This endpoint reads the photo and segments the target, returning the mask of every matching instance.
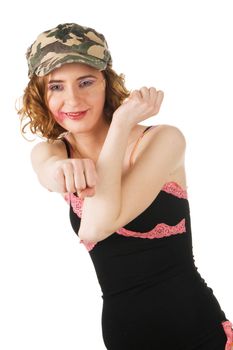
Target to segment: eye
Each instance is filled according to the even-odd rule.
[[[50,85],[49,86],[49,90],[54,91],[61,91],[63,88],[61,84],[52,84]]]
[[[87,79],[88,80],[84,80],[80,82],[79,87],[82,88],[86,88],[92,86],[95,82],[95,80]]]

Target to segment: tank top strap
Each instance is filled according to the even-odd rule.
[[[68,140],[64,137],[62,137],[61,140],[65,145],[67,153],[67,157],[70,158],[71,158],[72,153],[72,149],[70,144]]]
[[[154,127],[156,127],[156,125],[151,125],[153,126],[146,127],[146,129],[144,129],[142,133],[137,140],[134,146],[130,156],[129,162],[129,166],[133,165],[132,164],[132,158],[138,145],[142,138],[148,130],[149,130]]]
[[[129,163],[130,161],[130,167],[132,164],[132,158],[138,145],[142,138],[145,134],[147,131],[156,126],[149,126],[144,129],[142,133],[137,140],[135,144],[131,153]],[[60,140],[64,142],[66,149],[67,153],[67,157],[70,158],[72,157],[72,147],[68,140],[64,137],[63,136]]]

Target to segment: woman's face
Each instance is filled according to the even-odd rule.
[[[87,65],[78,63],[69,63],[71,64],[66,64],[52,71],[48,76],[46,84],[46,96],[49,109],[58,123],[65,129],[73,133],[83,131],[91,130],[98,122],[103,122],[104,114],[103,110],[105,101],[105,81],[102,73],[99,71]]]

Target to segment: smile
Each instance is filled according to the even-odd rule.
[[[61,112],[62,116],[69,119],[74,120],[78,120],[82,118],[86,115],[87,111],[86,109],[86,111],[74,112]]]

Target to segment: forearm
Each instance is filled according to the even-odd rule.
[[[54,143],[42,142],[39,143],[34,146],[31,152],[31,161],[33,169],[37,175],[39,181],[41,185],[48,189],[52,191],[60,192],[58,186],[57,182],[54,177],[55,172],[54,170],[57,162],[66,158],[66,151],[64,146],[62,142],[55,142]]]
[[[126,123],[119,119],[113,119],[103,146],[96,164],[96,168],[98,176],[98,180],[96,185],[95,194],[93,197],[86,197],[83,204],[81,224],[78,234],[81,240],[98,241],[105,238],[105,232],[107,232],[111,224],[119,215],[121,208],[121,188],[122,166],[128,142],[129,135],[132,127]]]
[[[52,170],[55,163],[59,158],[55,156],[53,156],[41,164],[40,165],[39,169],[37,169],[36,173],[39,181],[41,185],[47,189],[52,192],[57,191],[57,185],[54,179],[53,172]]]

